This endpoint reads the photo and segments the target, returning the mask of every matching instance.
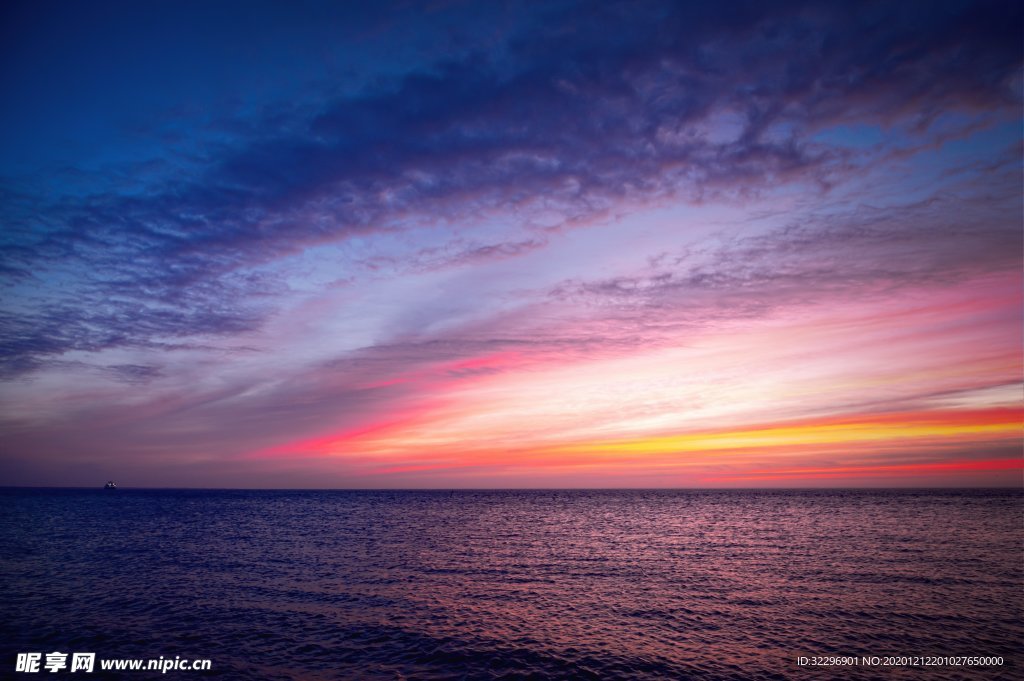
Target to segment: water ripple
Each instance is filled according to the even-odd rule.
[[[951,679],[1013,678],[1020,670],[1016,654],[1024,640],[1021,605],[1024,496],[1015,491],[811,492],[324,492],[3,490],[0,508],[0,596],[6,610],[0,626],[8,671],[17,651],[93,651],[101,657],[210,657],[213,676],[234,679],[735,679],[831,678],[829,672],[796,667],[798,655],[1003,655],[1006,667],[938,670]],[[884,672],[893,679],[936,678],[934,669],[897,669]],[[881,670],[846,669],[843,678],[877,678]]]

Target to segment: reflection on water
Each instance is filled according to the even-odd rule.
[[[244,679],[549,678],[637,679],[829,677],[794,664],[799,655],[1003,655],[1004,668],[888,671],[844,670],[843,676],[1010,678],[1020,672],[1024,496],[1016,491],[771,491],[287,492],[199,491],[5,490],[0,507],[0,596],[7,612],[0,623],[6,670],[14,670],[14,652],[92,651],[101,657],[209,657],[215,676]]]

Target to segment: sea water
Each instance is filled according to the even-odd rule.
[[[210,659],[209,672],[168,671],[173,678],[286,679],[551,679],[1024,678],[1024,494],[1014,490],[810,491],[281,491],[0,489],[0,639],[4,649],[0,677],[13,676],[18,653],[91,652],[99,659]],[[1001,657],[1000,664],[924,665],[945,657]],[[113,677],[97,665],[90,678]],[[123,673],[121,679],[153,675]]]

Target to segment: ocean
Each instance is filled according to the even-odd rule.
[[[1024,493],[1018,490],[809,491],[312,491],[0,489],[0,634],[3,678],[155,678],[156,672],[103,672],[100,659],[210,660],[210,671],[168,670],[165,678],[288,679],[551,679],[1024,678]],[[95,672],[17,674],[18,654],[95,652]]]

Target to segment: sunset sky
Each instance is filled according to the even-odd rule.
[[[1021,2],[439,2],[4,2],[0,29],[0,484],[153,487],[407,488],[502,487],[1020,486],[1022,482],[1022,94]]]

